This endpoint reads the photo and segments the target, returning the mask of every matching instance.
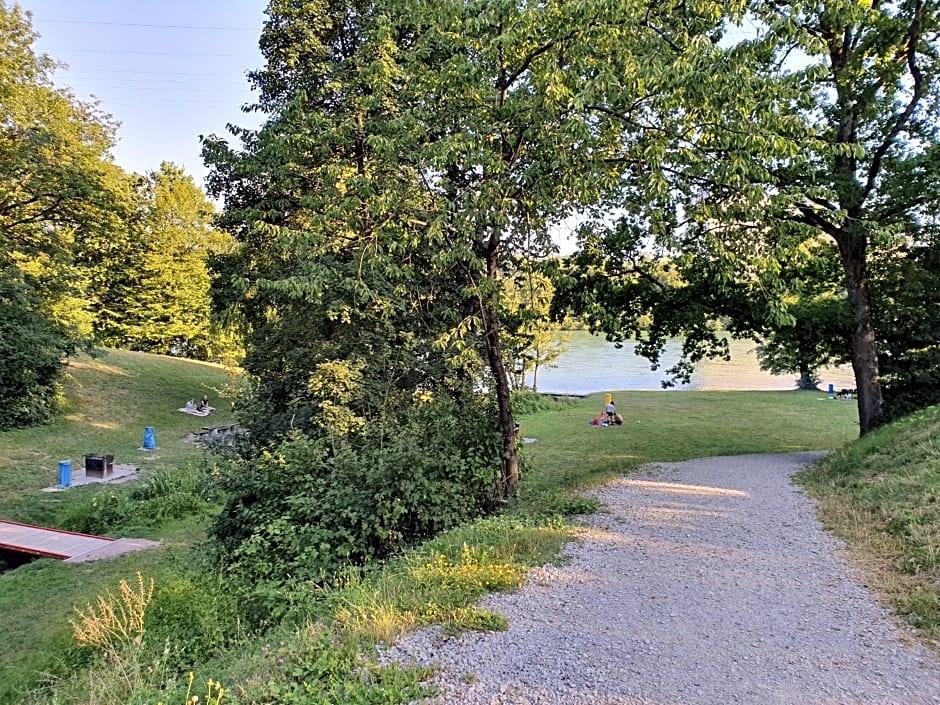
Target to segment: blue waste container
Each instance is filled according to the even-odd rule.
[[[834,388],[834,384],[833,383],[829,383],[828,388],[828,395],[830,399],[834,399],[835,397]]]
[[[144,432],[143,449],[150,450],[155,449],[156,447],[154,429],[153,427],[146,427]]]
[[[59,461],[59,486],[62,488],[66,488],[70,486],[71,476],[71,464],[70,460]]]

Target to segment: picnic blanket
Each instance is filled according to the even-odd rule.
[[[179,408],[178,411],[191,415],[196,416],[203,417],[207,416],[211,414],[212,408],[201,410],[197,408]]]

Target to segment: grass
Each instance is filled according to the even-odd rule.
[[[204,458],[204,451],[183,441],[187,434],[207,424],[231,421],[230,405],[223,396],[231,378],[224,368],[216,365],[123,351],[104,351],[95,359],[84,356],[71,360],[65,387],[64,414],[53,424],[0,433],[0,518],[54,526],[71,511],[130,487],[93,485],[48,494],[40,489],[58,483],[58,460],[71,459],[74,471],[86,453],[113,453],[117,462],[138,465],[144,478],[165,472],[180,472],[185,465]],[[0,576],[0,702],[8,702],[19,684],[34,683],[36,673],[57,674],[68,670],[75,654],[68,623],[73,606],[91,603],[106,589],[115,589],[120,580],[132,578],[138,569],[150,574],[169,575],[178,572],[180,548],[203,538],[205,518],[185,516],[148,529],[132,527],[127,535],[163,539],[167,550],[148,551],[94,564],[69,565],[45,559]],[[190,398],[199,398],[207,393],[217,410],[208,418],[189,416],[176,411]],[[154,426],[158,449],[149,452],[140,450],[145,426]]]
[[[940,654],[940,406],[919,412],[871,434],[831,455],[821,464],[802,473],[798,479],[819,502],[821,519],[827,527],[846,541],[855,560],[864,567],[869,585],[884,596],[904,619],[919,630]]]
[[[174,639],[212,629],[213,625],[197,624],[225,595],[224,577],[202,576],[192,547],[204,537],[206,515],[172,517],[154,522],[148,529],[165,547],[88,565],[68,565],[44,559],[0,577],[0,703],[184,702],[193,669],[196,685],[222,682],[227,702],[407,703],[424,692],[425,670],[380,667],[370,656],[374,645],[422,624],[441,624],[447,631],[505,628],[503,618],[474,605],[483,592],[515,588],[530,567],[553,561],[573,533],[564,515],[593,508],[576,491],[647,463],[716,455],[867,447],[850,443],[857,435],[855,405],[826,400],[821,392],[672,392],[613,392],[619,411],[627,419],[623,427],[599,428],[587,424],[604,406],[601,395],[562,404],[536,404],[521,419],[521,435],[538,440],[524,446],[524,473],[519,499],[502,514],[462,526],[383,564],[352,570],[330,587],[293,583],[260,586],[245,599],[263,600],[278,610],[260,631],[220,612],[216,629],[227,632],[219,648],[196,656],[179,656],[171,663],[152,659],[139,664],[140,690],[121,695],[104,687],[108,664],[76,648],[68,625],[75,606],[84,607],[138,574],[155,581],[154,614],[171,616],[175,608],[189,621],[175,626]],[[10,509],[33,517],[60,515],[56,503],[79,505],[88,496],[106,497],[108,488],[43,495],[37,489],[55,481],[56,460],[92,452],[115,452],[117,462],[133,457],[162,486],[195,487],[197,483],[180,469],[203,455],[181,440],[206,422],[174,411],[206,390],[214,400],[227,383],[223,369],[179,360],[116,352],[101,360],[80,360],[74,365],[66,417],[52,426],[0,435],[0,516]],[[150,455],[138,451],[144,426],[155,426],[159,451]],[[55,687],[16,696],[15,690],[42,685],[41,672],[53,675]],[[909,523],[907,534],[917,534],[920,520]],[[223,409],[211,421],[229,420]],[[90,680],[99,696],[89,696]],[[193,609],[193,595],[203,600]]]
[[[223,396],[231,376],[219,365],[109,349],[93,360],[85,355],[71,360],[65,387],[65,406],[63,415],[53,424],[0,433],[0,518],[28,520],[41,518],[44,507],[62,502],[60,494],[41,494],[37,490],[59,483],[58,461],[72,460],[73,474],[81,465],[85,454],[113,454],[115,463],[137,464],[143,474],[165,466],[173,467],[201,457],[204,451],[182,441],[187,434],[205,425],[231,422],[230,405]],[[217,409],[210,417],[195,417],[176,411],[190,398],[198,399],[207,393]],[[141,450],[145,427],[154,427],[157,450],[147,452]]]
[[[712,456],[833,449],[840,447],[857,436],[857,413],[854,404],[829,400],[820,392],[614,392],[618,412],[625,418],[623,427],[593,427],[588,422],[603,410],[603,395],[593,395],[559,407],[557,411],[541,412],[522,418],[521,435],[538,440],[524,448],[528,469],[521,488],[524,505],[552,500],[561,488],[576,488],[596,483],[649,462],[665,462]]]

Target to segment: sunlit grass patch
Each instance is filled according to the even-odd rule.
[[[472,596],[481,595],[487,592],[505,590],[521,586],[527,567],[510,562],[495,560],[486,551],[463,544],[459,560],[452,560],[442,553],[432,559],[416,566],[411,570],[417,584],[422,587],[446,591],[455,590]]]

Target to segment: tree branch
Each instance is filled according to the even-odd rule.
[[[923,91],[923,76],[917,61],[917,45],[921,36],[921,20],[922,2],[917,0],[911,23],[908,29],[908,39],[906,57],[910,73],[913,79],[913,90],[911,98],[905,109],[896,119],[891,129],[883,141],[875,151],[869,168],[863,193],[866,198],[873,189],[880,173],[882,160],[888,151],[894,144],[898,135],[910,120],[921,99]]]

